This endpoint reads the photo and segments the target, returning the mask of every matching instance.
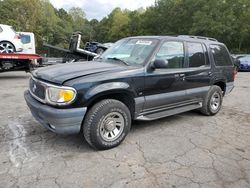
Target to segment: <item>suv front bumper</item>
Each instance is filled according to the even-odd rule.
[[[80,132],[83,119],[87,111],[87,108],[83,108],[61,109],[57,109],[41,103],[34,99],[29,92],[30,91],[25,91],[24,96],[25,99],[28,106],[29,107],[32,114],[37,121],[46,128],[56,133],[61,134],[76,134]]]

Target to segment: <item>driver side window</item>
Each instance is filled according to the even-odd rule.
[[[173,41],[169,41],[164,43],[163,44],[157,53],[155,57],[155,59],[160,59],[167,60],[168,62],[168,68],[183,68],[184,66],[184,46],[182,42]]]

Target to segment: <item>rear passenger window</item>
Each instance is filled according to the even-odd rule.
[[[170,41],[168,41],[163,44],[160,49],[156,55],[155,59],[163,59],[168,61],[168,68],[183,68],[184,64],[184,46],[182,42]]]
[[[200,43],[193,43],[189,42],[187,43],[188,53],[189,63],[189,67],[198,67],[205,66],[206,64],[207,59],[206,56],[205,50],[206,50],[205,46]]]
[[[224,46],[220,45],[210,45],[210,46],[213,56],[215,63],[216,66],[232,66],[232,61],[229,54],[227,50]]]

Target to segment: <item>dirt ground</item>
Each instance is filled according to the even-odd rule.
[[[22,72],[0,73],[0,187],[6,188],[11,187],[66,187],[70,188],[77,187],[150,187],[176,188],[181,187],[210,187],[214,188],[219,187],[250,187],[250,73],[238,73],[233,93],[224,98],[223,107],[219,114],[213,117],[207,117],[195,112],[189,112],[151,122],[135,122],[130,133],[123,144],[112,150],[98,152],[90,148],[84,140],[82,135],[64,136],[57,135],[48,131],[37,123],[30,114],[23,97],[23,91],[27,89],[29,74]]]

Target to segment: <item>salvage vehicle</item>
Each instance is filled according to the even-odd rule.
[[[16,32],[11,26],[7,25],[0,24],[0,53],[12,53],[19,52],[23,50],[23,45],[21,41],[21,36],[17,33]]]
[[[87,50],[94,53],[98,54],[102,54],[104,51],[108,49],[108,46],[105,45],[98,42],[87,42],[85,45],[85,50]]]
[[[102,150],[118,146],[126,137],[130,129],[133,120],[149,121],[192,110],[199,109],[204,115],[213,116],[220,111],[224,95],[232,91],[236,74],[231,57],[225,45],[212,38],[189,36],[143,36],[141,37],[131,37],[120,40],[95,60],[83,63],[66,64],[39,69],[34,71],[30,80],[29,89],[24,94],[26,102],[36,120],[46,128],[56,133],[63,134],[82,133],[89,144],[94,148]]]

